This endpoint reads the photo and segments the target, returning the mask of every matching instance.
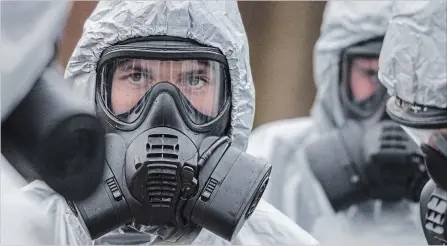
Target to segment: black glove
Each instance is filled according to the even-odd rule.
[[[363,170],[367,180],[369,189],[369,196],[374,199],[380,199],[386,201],[396,201],[405,198],[415,202],[419,202],[421,191],[429,178],[424,165],[423,153],[417,145],[405,132],[399,125],[391,121],[383,121],[367,131],[363,143],[364,148],[363,155],[365,165],[364,168],[359,167],[360,171]]]
[[[422,155],[417,146],[397,124],[391,121],[384,121],[379,123],[372,128],[367,129],[364,125],[354,121],[348,121],[343,127],[310,144],[306,148],[306,153],[311,169],[325,191],[333,207],[337,211],[369,199],[381,199],[387,201],[395,201],[405,198],[415,201],[419,200],[419,195],[428,177],[425,171]]]

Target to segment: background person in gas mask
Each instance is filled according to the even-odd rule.
[[[420,202],[422,227],[428,243],[432,245],[447,244],[446,229],[444,219],[446,214],[447,190],[447,2],[440,0],[424,1],[408,2],[396,1],[393,6],[393,13],[380,56],[380,67],[379,76],[380,80],[387,88],[392,97],[388,100],[387,111],[392,119],[403,126],[409,134],[420,146],[426,157],[426,166],[431,179],[423,189]]]
[[[124,170],[135,173],[134,180],[145,182],[137,175],[159,170],[145,170],[148,166],[142,164],[145,158],[163,158],[163,167],[169,167],[174,156],[189,160],[208,136],[230,136],[232,146],[244,150],[253,119],[254,91],[249,62],[248,43],[236,2],[186,1],[102,1],[85,23],[83,34],[68,64],[66,77],[75,79],[74,89],[88,101],[95,102],[98,114],[108,129],[126,147],[123,152],[113,144],[108,144],[108,164],[119,162],[126,153],[127,160],[117,164],[121,167],[113,170]],[[169,209],[159,209],[172,206],[172,196],[150,200],[160,206],[155,210],[150,208],[139,214],[138,221],[151,220],[158,225],[143,225],[137,222],[128,223],[96,240],[97,244],[154,244],[159,243],[202,244],[230,244],[207,230],[186,231],[162,224],[177,218],[177,214],[170,213]],[[316,244],[315,240],[284,215],[262,200],[258,206],[232,242],[236,244]],[[38,181],[27,187],[26,192],[39,194],[42,205],[59,209],[55,219],[61,227],[57,230],[68,235],[60,244],[90,244],[90,240],[72,211],[63,200]],[[127,187],[134,198],[144,202],[139,184],[131,183],[128,187],[118,182],[122,193],[118,194],[115,186],[113,195],[125,195]],[[162,185],[166,190],[156,190],[162,195],[178,191],[166,189],[172,180],[162,180]],[[162,174],[156,173],[160,177],[171,178],[172,170],[164,169]],[[90,207],[103,211],[99,206],[92,203]],[[108,220],[104,220],[103,226],[112,226]],[[211,219],[220,211],[208,214]],[[247,177],[235,175],[235,180]],[[202,171],[210,164],[205,161]],[[136,168],[145,172],[135,172]],[[122,176],[115,174],[116,180]]]
[[[378,59],[381,46],[391,12],[391,1],[330,1],[326,5],[320,37],[315,46],[314,67],[318,91],[311,118],[302,118],[264,125],[255,130],[251,136],[247,153],[267,159],[273,166],[270,184],[263,197],[291,218],[323,243],[328,242],[336,242],[345,244],[372,243],[421,244],[424,240],[419,226],[416,201],[427,178],[418,148],[398,125],[387,119],[385,112],[386,92],[377,79]]]

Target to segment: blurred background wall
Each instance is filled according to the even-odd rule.
[[[239,7],[249,40],[251,65],[256,89],[256,112],[254,126],[276,120],[308,115],[315,95],[315,89],[312,77],[312,52],[313,46],[318,36],[325,2],[315,1],[239,1]],[[96,6],[97,1],[74,1],[72,8],[60,45],[59,56],[61,63],[65,66],[77,42],[81,35],[84,22]]]

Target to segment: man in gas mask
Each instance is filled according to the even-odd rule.
[[[368,243],[420,244],[424,241],[417,219],[417,203],[420,192],[427,179],[423,164],[422,156],[417,147],[399,126],[388,119],[385,113],[386,91],[377,78],[378,58],[391,10],[391,1],[329,1],[325,9],[320,36],[315,46],[314,57],[314,66],[315,78],[318,91],[310,118],[299,118],[261,126],[251,134],[247,153],[267,159],[273,166],[270,183],[263,197],[291,218],[323,243],[357,244]]]
[[[107,129],[107,165],[102,184],[91,197],[83,201],[66,203],[39,182],[29,185],[26,190],[31,194],[39,191],[42,205],[61,209],[55,217],[63,231],[71,235],[60,244],[73,243],[89,244],[93,238],[97,244],[155,244],[159,243],[202,244],[251,244],[316,244],[315,240],[289,219],[260,198],[268,180],[270,166],[244,153],[253,118],[254,108],[254,90],[249,63],[248,44],[236,1],[213,2],[209,1],[101,1],[85,24],[84,32],[68,64],[65,77],[74,79],[74,89],[87,100],[95,103],[97,112]]]
[[[447,191],[446,183],[447,165],[447,17],[447,2],[440,0],[430,1],[402,2],[396,1],[393,6],[393,13],[380,56],[380,67],[379,76],[380,80],[388,89],[392,97],[388,100],[387,111],[392,119],[401,125],[418,144],[426,156],[426,166],[431,179],[425,186],[421,195],[420,205],[422,228],[428,243],[432,245],[447,244],[445,217],[446,213]]]
[[[57,238],[60,234],[54,235],[55,229],[52,216],[48,216],[46,208],[41,206],[33,197],[22,193],[19,189],[32,180],[40,179],[61,196],[73,200],[82,200],[89,196],[99,183],[104,164],[104,130],[94,113],[94,108],[76,97],[64,81],[62,71],[55,58],[57,53],[56,46],[70,8],[70,3],[66,1],[28,2],[7,2],[1,1],[1,44],[0,48],[1,98],[1,138],[0,181],[1,221],[0,244],[11,245],[41,244],[45,245],[58,244]],[[79,138],[89,139],[82,143]]]

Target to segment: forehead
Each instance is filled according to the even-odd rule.
[[[353,62],[360,63],[369,64],[367,63],[372,64],[376,64],[378,61],[379,57],[371,57],[357,56],[352,59]]]
[[[353,58],[348,66],[350,66],[352,70],[350,71],[356,71],[371,70],[378,71],[379,69],[378,62],[378,57],[355,57],[357,58]]]

